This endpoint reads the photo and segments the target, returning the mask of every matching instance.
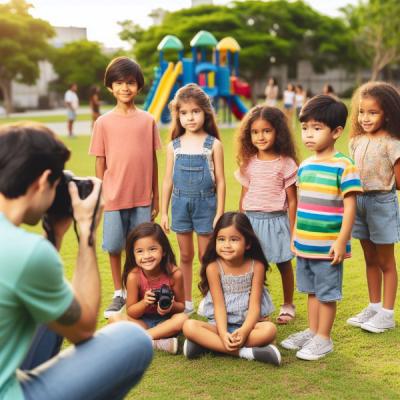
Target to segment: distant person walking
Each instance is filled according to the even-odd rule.
[[[295,100],[296,116],[298,117],[302,108],[306,101],[306,92],[303,88],[301,84],[297,84],[295,88]]]
[[[323,94],[328,95],[335,97],[337,97],[337,96],[332,85],[328,84],[325,84],[323,88]]]
[[[290,127],[293,122],[293,113],[295,105],[295,95],[296,95],[294,86],[292,83],[288,83],[287,87],[283,94],[283,111],[287,118],[288,122],[290,125]]]
[[[266,101],[265,101],[267,106],[276,106],[277,102],[278,95],[279,89],[275,78],[271,77],[268,81],[264,94],[265,94]]]
[[[77,88],[78,88],[76,83],[72,83],[69,88],[66,92],[64,97],[64,101],[67,108],[67,112],[68,134],[70,138],[74,136],[73,130],[73,126],[75,119],[76,121],[77,110],[79,106],[79,99],[77,93]]]
[[[100,92],[99,87],[95,86],[92,86],[90,90],[89,104],[90,106],[92,118],[92,128],[94,123],[101,114],[100,113],[100,96],[99,98]]]

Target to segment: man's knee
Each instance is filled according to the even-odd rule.
[[[127,366],[131,365],[136,367],[139,366],[144,370],[148,367],[152,359],[153,353],[151,338],[143,328],[129,321],[120,321],[107,326],[99,331],[99,335],[103,331],[111,340],[113,344],[113,354],[122,361],[125,360]]]

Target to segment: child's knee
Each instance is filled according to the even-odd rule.
[[[181,251],[180,258],[181,263],[190,263],[193,261],[194,257],[194,252],[189,250],[183,250],[185,251]]]
[[[197,323],[198,321],[190,319],[187,319],[184,323],[182,328],[183,332],[186,337],[191,336],[192,336],[193,332],[196,331],[198,323],[197,325]]]

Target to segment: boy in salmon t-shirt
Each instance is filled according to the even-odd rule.
[[[106,70],[104,81],[106,87],[116,98],[117,103],[115,108],[97,119],[94,125],[89,154],[96,156],[96,176],[103,180],[103,193],[105,200],[105,205],[103,237],[103,249],[109,253],[112,276],[115,290],[112,302],[104,313],[105,318],[119,311],[125,305],[125,295],[122,289],[121,280],[121,254],[125,244],[125,240],[129,233],[138,225],[143,222],[149,222],[157,216],[159,209],[158,174],[156,152],[161,146],[159,134],[155,121],[150,114],[137,108],[134,103],[134,99],[144,85],[144,78],[140,66],[130,58],[124,57],[118,57],[111,61]]]

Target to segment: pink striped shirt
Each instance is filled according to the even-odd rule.
[[[242,208],[246,211],[260,211],[265,212],[282,211],[286,211],[288,207],[287,201],[286,190],[288,187],[296,183],[296,177],[298,168],[294,160],[288,157],[282,156],[274,160],[269,161],[259,160],[255,155],[249,162],[245,169],[235,171],[235,176],[241,185],[248,189],[243,199]]]

